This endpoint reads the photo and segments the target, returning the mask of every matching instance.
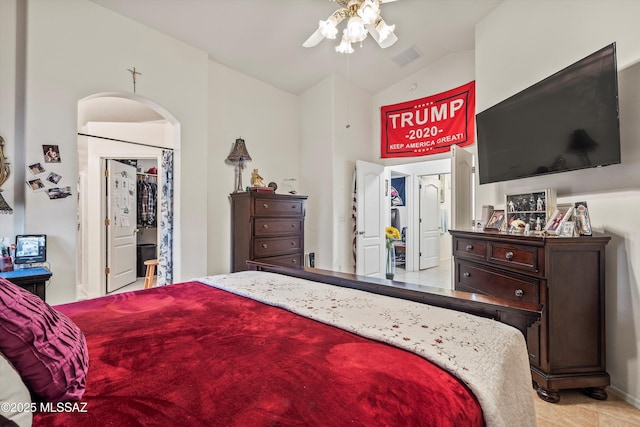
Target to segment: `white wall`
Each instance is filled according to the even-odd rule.
[[[640,249],[636,243],[640,237],[640,224],[636,218],[640,202],[640,175],[637,171],[640,164],[640,127],[637,117],[640,107],[640,66],[631,66],[640,60],[640,28],[636,22],[640,12],[640,1],[556,1],[505,1],[476,27],[476,67],[477,111],[481,111],[614,41],[617,45],[620,97],[620,114],[622,141],[622,164],[618,165],[514,181],[503,184],[489,184],[477,187],[477,218],[483,204],[502,205],[505,193],[544,188],[557,188],[559,203],[587,200],[594,230],[613,237],[606,250],[606,303],[607,369],[611,377],[612,389],[635,405],[640,407],[640,291]]]
[[[285,92],[209,60],[209,127],[207,167],[202,171],[202,177],[206,182],[203,188],[208,188],[207,207],[208,226],[211,234],[208,244],[208,273],[213,274],[229,272],[231,267],[230,202],[229,195],[235,188],[235,165],[224,163],[238,137],[244,139],[252,161],[246,163],[243,175],[243,186],[249,186],[252,169],[258,169],[266,184],[273,181],[283,190],[285,179],[299,179],[299,128],[298,97]]]
[[[351,219],[353,175],[356,160],[371,160],[371,153],[369,149],[371,124],[368,110],[371,103],[371,95],[344,79],[334,75],[326,78],[300,96],[301,103],[300,180],[301,193],[309,195],[305,225],[305,252],[316,252],[316,267],[347,272],[355,272],[352,253],[353,223]]]
[[[5,0],[0,2],[0,135],[5,139],[5,154],[10,164],[11,174],[3,186],[3,198],[14,210],[14,215],[0,215],[0,238],[6,237],[13,241],[16,230],[22,230],[23,213],[25,209],[21,208],[25,187],[24,180],[25,176],[24,153],[18,149],[23,143],[22,119],[20,111],[17,111],[16,95],[23,87],[22,77],[16,74],[16,62],[22,53],[18,52],[17,45],[20,41],[20,33],[24,33],[24,26],[18,21],[19,9],[24,8],[24,4],[18,3],[19,0]],[[22,193],[16,193],[16,187],[22,191]]]
[[[329,236],[333,235],[333,193],[326,190],[333,188],[333,152],[334,130],[333,125],[334,83],[334,76],[329,76],[305,92],[300,97],[300,186],[300,193],[309,196],[306,207],[305,232],[305,252],[316,252],[316,268],[331,269],[333,258],[333,240]]]
[[[183,205],[190,208],[183,209],[181,238],[183,264],[181,280],[204,275],[206,271],[206,240],[202,238],[202,231],[207,229],[206,198],[191,189],[197,188],[201,175],[199,171],[206,170],[207,134],[207,82],[208,60],[206,54],[85,0],[32,0],[27,3],[27,71],[26,75],[25,164],[43,161],[42,144],[59,144],[62,163],[44,165],[63,177],[59,185],[71,186],[74,197],[50,201],[46,194],[27,191],[25,199],[24,232],[45,232],[48,236],[48,258],[54,275],[47,290],[47,301],[54,304],[74,300],[76,275],[76,184],[78,173],[76,139],[77,101],[91,94],[101,92],[132,90],[131,74],[126,69],[135,66],[143,75],[138,77],[137,92],[161,105],[177,117],[182,126],[181,165],[175,165],[178,173],[182,165],[188,165],[180,179]],[[13,234],[23,230],[12,229]],[[6,117],[3,109],[0,116]]]
[[[353,176],[356,160],[363,160],[368,161],[372,158],[366,155],[372,137],[371,132],[371,118],[368,113],[372,100],[371,95],[344,79],[337,77],[334,80],[334,114],[333,118],[335,139],[333,149],[333,180],[332,193],[334,198],[332,215],[333,223],[332,237],[333,241],[333,255],[331,268],[336,271],[355,272],[355,266],[353,256],[353,231],[354,223],[352,219],[353,199],[352,191],[353,187]]]

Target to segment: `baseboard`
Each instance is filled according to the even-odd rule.
[[[627,393],[619,389],[614,386],[608,386],[607,391],[612,393],[614,394],[621,399],[633,406],[639,409],[640,409],[640,399],[630,395]]]

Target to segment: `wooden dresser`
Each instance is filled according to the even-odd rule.
[[[544,304],[541,322],[528,328],[527,343],[533,380],[537,385],[538,395],[544,400],[556,403],[560,398],[558,390],[580,388],[595,399],[607,399],[604,388],[611,383],[605,364],[605,247],[610,237],[547,237],[491,232],[462,231],[450,230],[453,237],[454,274],[455,289],[510,299]]]
[[[254,260],[272,264],[290,266],[304,266],[304,224],[306,196],[252,192],[231,193],[232,260],[232,272],[247,270],[246,260]]]

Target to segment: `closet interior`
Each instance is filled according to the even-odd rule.
[[[158,255],[158,238],[157,233],[159,209],[158,204],[158,186],[157,161],[154,159],[138,159],[126,161],[131,165],[136,167],[136,188],[137,210],[136,221],[137,225],[136,260],[136,277],[144,277],[146,272],[146,267],[143,262],[152,259],[156,259]]]

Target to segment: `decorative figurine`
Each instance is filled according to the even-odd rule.
[[[266,186],[263,181],[263,179],[258,173],[258,169],[253,169],[252,175],[251,178],[251,186],[254,187],[266,187]]]
[[[512,221],[510,227],[509,231],[515,233],[522,233],[526,230],[526,225],[524,221],[518,219]]]

